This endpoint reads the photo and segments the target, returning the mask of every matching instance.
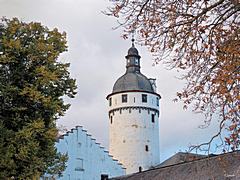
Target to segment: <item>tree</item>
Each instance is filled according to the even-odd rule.
[[[240,148],[240,98],[239,94],[240,86],[240,78],[239,74],[240,68],[240,0],[186,0],[122,0],[112,1],[113,5],[108,10],[105,14],[118,18],[119,27],[124,27],[123,37],[127,38],[129,34],[132,30],[136,30],[138,37],[138,42],[148,47],[152,53],[156,64],[160,61],[167,63],[169,67],[179,69],[184,71],[183,79],[187,80],[187,84],[182,91],[177,93],[177,97],[174,101],[183,100],[185,109],[191,104],[194,111],[206,114],[205,124],[206,126],[210,124],[213,115],[220,115],[219,132],[208,142],[196,147],[207,147],[209,151],[212,141],[217,137],[221,138],[223,131],[228,130],[222,143],[223,150],[227,150],[230,148],[233,150]]]
[[[65,33],[61,33],[56,29],[50,30],[39,23],[25,23],[20,21],[16,18],[11,19],[2,18],[0,22],[0,133],[0,179],[33,179],[37,178],[46,172],[49,167],[56,167],[62,159],[66,161],[66,157],[58,154],[54,145],[56,140],[57,135],[56,120],[68,109],[70,105],[64,103],[63,99],[64,95],[73,98],[76,93],[76,89],[75,80],[71,78],[68,70],[69,64],[62,63],[57,60],[60,54],[67,50]]]

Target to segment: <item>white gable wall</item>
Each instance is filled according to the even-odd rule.
[[[117,160],[113,160],[112,158],[104,148],[99,146],[101,145],[95,142],[97,141],[90,136],[92,135],[87,134],[86,130],[83,130],[81,126],[77,126],[77,127],[66,134],[61,138],[60,138],[58,143],[56,143],[57,150],[62,153],[67,153],[69,158],[67,164],[67,168],[63,173],[63,177],[58,178],[64,180],[97,180],[101,179],[101,174],[107,174],[111,177],[120,176],[125,174],[125,170],[122,166]]]

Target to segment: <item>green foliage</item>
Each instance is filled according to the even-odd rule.
[[[59,33],[57,29],[50,30],[39,23],[28,23],[20,22],[16,17],[11,20],[3,18],[0,22],[0,179],[33,179],[40,176],[47,171],[49,167],[59,163],[56,159],[60,158],[54,146],[57,135],[56,120],[68,109],[70,105],[64,103],[63,99],[64,95],[73,98],[76,93],[76,89],[75,80],[71,78],[68,70],[69,64],[62,63],[56,60],[62,52],[67,51],[66,40],[66,33]],[[64,162],[65,158],[61,158]]]
[[[48,169],[47,173],[52,175],[51,179],[52,178],[53,179],[57,177],[62,177],[62,172],[65,170],[66,166],[65,162],[69,159],[68,158],[67,154],[63,154],[57,153],[57,154],[52,166]]]

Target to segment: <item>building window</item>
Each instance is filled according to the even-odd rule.
[[[135,96],[134,98],[134,104],[135,102]]]
[[[110,121],[111,125],[113,122],[113,118],[114,117],[110,116]]]
[[[77,158],[77,164],[76,162],[77,166],[75,169],[75,171],[84,171],[83,166],[83,159],[79,158]]]
[[[126,103],[127,101],[127,94],[123,94],[122,97],[122,103]]]
[[[148,145],[145,145],[145,151],[148,152],[149,150],[149,149]]]
[[[157,96],[156,101],[157,106],[159,106],[159,98]]]
[[[112,98],[109,98],[109,106],[112,106]]]
[[[156,122],[155,121],[155,115],[153,113],[151,116],[152,123]]]
[[[147,103],[147,95],[146,94],[142,94],[142,102]]]
[[[108,180],[108,175],[106,174],[101,174],[101,180]]]
[[[139,172],[142,172],[142,167],[140,165],[139,170]]]

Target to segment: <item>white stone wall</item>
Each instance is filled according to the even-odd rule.
[[[127,174],[131,173],[138,172],[140,166],[144,171],[160,163],[159,140],[159,107],[157,101],[158,96],[154,94],[142,92],[129,92],[127,93],[120,93],[111,95],[108,99],[112,97],[112,104],[109,108],[110,146],[110,153],[123,164],[126,169]],[[127,94],[128,98],[126,103],[122,103],[122,94]],[[142,94],[147,94],[147,103],[142,102]],[[154,115],[154,122],[152,122],[152,115]],[[146,146],[148,146],[148,151],[146,151]]]
[[[77,127],[66,134],[59,141],[56,145],[58,151],[62,153],[67,153],[69,158],[67,163],[67,167],[63,174],[63,177],[58,179],[65,180],[101,180],[101,174],[107,174],[111,177],[119,176],[125,174],[125,170],[121,164],[116,160],[113,159],[106,150],[97,143],[95,139],[90,136],[92,135],[87,134],[86,130],[83,130],[81,126],[77,126]]]

